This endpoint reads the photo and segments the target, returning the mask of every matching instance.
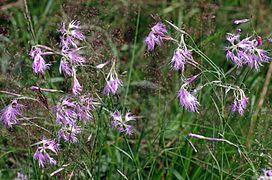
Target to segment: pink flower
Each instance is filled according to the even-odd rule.
[[[199,103],[196,97],[194,96],[185,89],[182,86],[178,93],[178,96],[180,103],[181,106],[186,107],[184,108],[192,112],[198,112],[198,108],[200,104]]]
[[[161,45],[161,44],[163,40],[163,36],[164,38],[167,32],[166,27],[163,23],[159,22],[156,25],[151,28],[151,32],[149,34],[146,38],[145,40],[145,44],[146,44],[149,51],[153,51],[155,47],[155,45]]]
[[[67,58],[66,62],[67,60],[71,63],[69,64],[76,65],[81,65],[85,63],[85,58],[81,56],[78,52],[80,50],[79,48],[77,49],[64,49],[63,48],[62,53],[66,58],[67,56]]]
[[[62,23],[62,25],[59,31],[62,33],[61,40],[61,44],[64,49],[69,49],[70,45],[71,45],[76,48],[77,48],[77,43],[76,45],[75,39],[81,40],[85,40],[85,37],[81,31],[80,21],[74,20],[69,23],[68,27],[66,27],[65,23]]]
[[[72,68],[69,62],[64,58],[62,58],[60,64],[59,68],[59,72],[64,74],[66,76],[72,76],[73,72]]]
[[[17,177],[12,180],[28,180],[27,176],[21,172],[17,172]]]
[[[78,140],[76,136],[81,133],[81,131],[80,127],[75,124],[74,125],[68,124],[70,125],[63,125],[61,129],[59,130],[58,135],[59,139],[64,139],[64,141],[73,143],[78,142]]]
[[[92,112],[91,112],[95,107],[96,102],[95,101],[93,98],[85,95],[78,97],[78,101],[77,104],[75,108],[76,114],[77,112],[78,119],[84,122],[88,121],[93,118]]]
[[[110,78],[110,80],[106,81],[106,84],[103,90],[103,93],[107,95],[111,94],[115,95],[116,94],[119,87],[120,86],[122,85],[122,81],[120,79],[119,80],[117,76],[115,79],[112,75]]]
[[[58,104],[53,109],[56,114],[56,123],[59,124],[75,124],[77,118],[76,107],[77,104],[71,98],[67,97],[63,98],[62,98]]]
[[[80,94],[81,90],[82,92],[82,87],[79,83],[78,79],[77,79],[75,74],[74,74],[72,86],[72,91],[74,95],[76,95]]]
[[[247,65],[252,68],[256,69],[258,71],[262,65],[262,63],[270,61],[271,59],[268,55],[268,51],[258,48],[262,45],[262,41],[259,36],[256,38],[252,37],[248,37],[241,40],[240,39],[240,34],[232,34],[228,33],[226,38],[229,42],[231,45],[226,47],[226,58],[232,60],[238,66]]]
[[[112,127],[115,128],[117,128],[119,132],[124,132],[128,135],[131,135],[133,130],[133,126],[128,124],[131,121],[133,121],[137,118],[134,116],[129,112],[126,113],[124,119],[122,116],[120,112],[118,111],[113,112],[115,113],[111,113],[112,119],[113,119],[112,123]]]
[[[47,64],[42,56],[45,55],[50,54],[50,52],[43,53],[40,48],[33,46],[29,54],[34,60],[32,65],[33,71],[37,74],[39,73],[44,74],[45,70],[49,68],[50,64]]]
[[[249,98],[245,96],[244,96],[240,99],[236,98],[233,103],[232,106],[232,112],[234,112],[238,111],[241,116],[245,115],[244,114],[244,110],[245,110],[249,100]]]
[[[43,137],[42,141],[41,141],[35,144],[39,145],[33,157],[34,157],[35,160],[39,160],[38,161],[39,166],[43,168],[47,163],[55,165],[57,163],[48,153],[48,152],[52,152],[56,155],[59,150],[59,144],[54,140],[52,140],[44,138]]]
[[[11,126],[18,123],[18,116],[21,116],[21,112],[23,105],[19,104],[17,100],[15,99],[7,106],[1,111],[0,121],[2,122],[5,127],[13,127]]]
[[[173,56],[171,61],[172,67],[175,70],[179,70],[184,71],[185,63],[186,65],[187,61],[193,61],[193,57],[191,51],[190,51],[186,49],[183,49],[179,48],[177,49],[176,49]]]

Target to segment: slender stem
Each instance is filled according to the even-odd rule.
[[[36,41],[36,37],[32,23],[30,14],[27,3],[27,0],[24,0],[25,13],[25,17],[28,23],[31,33],[32,37],[34,40],[35,41]]]
[[[137,19],[136,26],[136,30],[134,38],[134,42],[133,46],[132,57],[130,65],[130,67],[129,71],[127,84],[126,89],[125,97],[124,101],[124,105],[126,105],[126,102],[128,94],[131,78],[132,73],[133,69],[133,66],[135,58],[136,48],[137,40],[139,25],[140,15],[140,11],[141,11],[140,7],[139,7]]]
[[[206,137],[201,135],[190,133],[187,135],[193,138],[201,139],[211,141],[225,142],[238,148],[239,149],[238,145],[237,145],[233,143],[228,140],[222,138],[218,138]]]

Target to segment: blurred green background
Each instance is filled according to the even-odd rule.
[[[226,33],[237,31],[232,22],[236,19],[250,18],[251,22],[239,26],[245,34],[255,33],[263,38],[264,48],[270,50],[272,45],[267,40],[272,31],[272,0],[205,0],[201,1],[193,0],[80,0],[76,1],[48,0],[20,0],[16,1],[2,0],[0,4],[0,89],[40,98],[41,95],[29,91],[30,86],[37,85],[47,88],[60,89],[69,92],[70,81],[59,74],[58,69],[59,57],[51,57],[47,60],[55,63],[44,77],[35,76],[31,67],[32,61],[28,55],[31,46],[37,43],[58,48],[59,35],[56,30],[61,22],[79,18],[87,37],[85,55],[87,59],[87,66],[80,69],[79,80],[83,84],[85,92],[93,94],[101,92],[104,83],[103,76],[92,67],[113,58],[118,59],[120,77],[124,83],[119,97],[103,98],[110,110],[125,108],[142,117],[137,120],[135,134],[127,138],[110,128],[110,118],[100,109],[95,110],[95,121],[86,125],[79,144],[62,144],[62,151],[58,157],[58,165],[40,169],[32,157],[35,150],[30,145],[38,141],[43,133],[31,126],[17,126],[11,130],[1,127],[0,140],[0,179],[12,179],[18,171],[22,171],[31,179],[103,179],[256,179],[264,170],[272,167],[271,150],[271,134],[272,116],[271,103],[272,97],[270,85],[259,113],[251,140],[251,147],[245,147],[252,115],[256,109],[269,65],[268,63],[261,67],[261,71],[257,72],[246,67],[237,69],[229,74],[229,81],[243,87],[251,101],[243,117],[229,112],[233,97],[224,96],[225,116],[218,115],[214,101],[217,95],[211,88],[204,89],[198,97],[201,105],[199,114],[190,113],[181,108],[176,97],[181,84],[178,73],[171,70],[169,64],[175,46],[167,42],[157,48],[153,54],[145,51],[144,38],[148,35],[151,25],[160,20],[167,20],[186,30],[194,39],[199,48],[210,57],[217,66],[227,72],[235,65],[226,60],[224,50]],[[49,118],[41,107],[30,103],[26,112],[28,116],[38,116],[37,123],[54,130],[54,119]],[[214,138],[221,136],[240,146],[242,153],[238,152],[237,148],[225,143],[190,139],[199,152],[194,152],[187,138],[189,131]],[[10,103],[11,97],[0,93],[1,108]],[[45,94],[51,107],[55,104],[60,95]],[[50,178],[50,174],[65,164],[70,164],[57,174]],[[168,25],[168,32],[175,38],[179,35]],[[186,70],[185,74],[194,74],[198,71],[192,68]],[[131,79],[128,87],[128,76],[131,71]],[[195,57],[201,64],[201,58]],[[91,135],[91,141],[87,140]]]

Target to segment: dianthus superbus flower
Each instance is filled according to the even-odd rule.
[[[146,44],[149,51],[153,51],[155,47],[155,45],[161,45],[162,42],[164,37],[165,37],[167,32],[166,27],[162,22],[158,22],[156,25],[151,28],[151,31],[148,36],[147,36],[145,40],[145,44]]]
[[[53,109],[56,114],[56,123],[59,124],[75,124],[77,116],[76,109],[76,102],[73,101],[72,98],[68,97],[65,97],[61,99],[61,100]]]
[[[41,56],[45,55],[52,54],[51,52],[45,52],[43,53],[41,49],[41,48],[33,46],[29,54],[32,58],[34,60],[32,65],[33,71],[37,74],[39,73],[44,74],[45,70],[49,68],[50,64],[47,64],[43,57]]]
[[[194,96],[184,88],[182,86],[181,88],[178,92],[178,96],[180,103],[180,105],[184,107],[189,111],[194,112],[198,112],[198,108],[200,104],[199,103],[196,97]]]
[[[39,160],[38,161],[39,166],[43,168],[45,165],[46,164],[51,164],[55,165],[57,163],[56,160],[51,157],[49,157],[51,156],[47,153],[52,152],[56,155],[59,150],[59,144],[54,140],[52,140],[44,138],[40,142],[36,143],[38,146],[36,151],[33,157],[34,157],[35,160]]]
[[[75,112],[77,113],[78,119],[84,122],[85,122],[93,118],[92,112],[91,112],[95,107],[96,102],[95,101],[93,98],[86,95],[85,95],[78,97],[78,101],[77,104],[75,108]]]
[[[73,77],[72,90],[73,94],[76,95],[80,94],[81,90],[82,92],[82,87],[79,82],[78,79],[77,80],[75,73]]]
[[[13,127],[11,126],[18,123],[18,116],[21,116],[21,112],[23,105],[21,105],[15,98],[9,105],[4,108],[1,112],[0,120],[5,127]]]
[[[238,99],[238,97],[235,99],[232,105],[232,112],[238,111],[241,116],[245,115],[244,114],[244,110],[245,110],[249,100],[248,97],[247,97],[243,95],[241,99]]]
[[[113,112],[115,113],[111,113],[112,119],[113,119],[112,123],[112,127],[117,128],[119,132],[123,132],[128,135],[131,135],[132,134],[133,126],[127,123],[131,122],[129,121],[134,121],[136,119],[135,116],[134,116],[129,112],[126,113],[124,119],[122,116],[120,112],[118,111]]]
[[[81,48],[76,49],[63,49],[62,52],[63,55],[69,59],[65,61],[69,61],[72,65],[83,65],[81,64],[85,63],[85,58],[81,56],[78,52],[80,49]]]
[[[73,72],[72,68],[69,62],[64,58],[62,58],[60,62],[59,71],[60,73],[66,76],[72,76]]]
[[[120,86],[122,85],[122,81],[116,77],[110,76],[110,79],[106,81],[106,84],[103,90],[103,93],[107,95],[111,94],[115,95],[116,94],[119,87]]]
[[[260,65],[261,67],[262,63],[267,62],[271,59],[268,55],[267,51],[263,50],[258,47],[262,44],[260,37],[255,38],[253,37],[248,37],[241,40],[240,39],[240,34],[232,34],[228,33],[226,37],[229,42],[231,45],[226,47],[226,57],[227,59],[231,59],[233,62],[239,66],[246,65],[251,66],[249,67],[256,69],[258,72]]]
[[[63,139],[65,141],[73,143],[78,142],[77,135],[81,133],[81,131],[80,127],[75,124],[71,125],[71,124],[67,125],[63,125],[61,129],[60,129],[58,133],[58,137],[59,139]]]
[[[67,28],[65,23],[62,23],[62,25],[59,31],[62,33],[61,40],[61,44],[63,48],[69,48],[70,45],[75,46],[73,47],[77,48],[77,43],[76,45],[75,39],[82,40],[86,39],[85,38],[85,37],[81,31],[80,21],[74,20],[69,23],[68,27]]]
[[[82,96],[70,97],[65,97],[60,100],[60,101],[53,109],[56,114],[56,122],[59,124],[67,125],[67,124],[71,125],[75,125],[78,119],[79,120],[83,122],[87,122],[93,118],[92,111],[97,103],[93,98],[87,95],[80,95]]]
[[[175,51],[171,61],[172,68],[175,70],[179,70],[184,71],[185,63],[186,65],[187,61],[193,61],[193,57],[191,51],[188,50],[184,48],[177,48]]]

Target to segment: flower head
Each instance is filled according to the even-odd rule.
[[[72,49],[62,49],[62,54],[68,59],[65,61],[69,61],[70,62],[70,66],[73,65],[81,65],[85,63],[85,58],[81,56],[78,52],[80,49],[81,48],[74,49],[74,48]]]
[[[159,22],[156,25],[151,28],[151,32],[149,34],[146,38],[145,40],[145,44],[146,44],[149,51],[153,51],[155,47],[155,45],[161,45],[161,44],[163,40],[163,36],[164,38],[167,32],[166,27],[163,23]]]
[[[68,49],[69,49],[70,44],[71,45],[76,48],[77,48],[77,45],[75,41],[76,39],[80,40],[84,40],[85,38],[85,37],[81,31],[80,21],[74,20],[72,20],[69,24],[67,28],[65,23],[62,23],[62,25],[59,31],[60,31],[62,35],[61,38],[61,44],[63,48]]]
[[[75,124],[77,116],[77,114],[75,110],[76,108],[76,102],[75,102],[69,97],[65,97],[61,99],[61,100],[53,109],[56,114],[56,123],[59,124]]]
[[[75,39],[74,37],[66,34],[65,34],[61,36],[60,39],[60,43],[62,47],[62,49],[69,49],[70,46],[77,48],[77,43],[76,45]]]
[[[40,48],[33,46],[29,54],[32,58],[34,60],[32,65],[33,71],[37,74],[39,73],[44,74],[45,70],[49,68],[50,64],[47,64],[42,56],[42,55],[46,55],[51,53],[49,52],[43,53]]]
[[[180,103],[180,105],[184,107],[189,111],[194,112],[198,112],[198,106],[200,105],[199,102],[198,102],[196,97],[194,96],[184,88],[182,86],[181,88],[178,92],[178,96]]]
[[[71,124],[67,125],[63,125],[61,129],[59,130],[58,135],[59,139],[63,139],[64,141],[73,143],[78,142],[77,135],[81,133],[81,131],[80,127],[75,124],[71,125]]]
[[[52,140],[44,138],[40,142],[36,143],[38,146],[36,151],[34,155],[34,159],[37,160],[40,167],[44,167],[47,163],[56,165],[56,160],[53,159],[48,153],[48,152],[52,152],[56,154],[59,150],[59,144],[54,140]]]
[[[241,116],[245,115],[244,114],[244,110],[245,110],[249,100],[249,98],[244,95],[242,95],[240,100],[238,97],[234,100],[234,101],[232,105],[232,112],[234,112],[238,111]]]
[[[81,95],[83,96],[78,96],[73,98],[69,97],[65,97],[61,99],[59,103],[54,107],[54,111],[56,114],[56,122],[59,124],[67,125],[67,124],[71,125],[75,125],[78,119],[79,120],[85,122],[93,118],[92,111],[97,103],[93,98],[87,95]]]
[[[77,80],[75,73],[73,77],[72,90],[73,94],[76,95],[80,94],[81,90],[82,92],[82,87],[79,83],[78,78]]]
[[[22,105],[15,99],[7,106],[1,111],[0,121],[2,122],[5,127],[13,127],[11,126],[18,123],[18,119],[17,119],[21,114],[21,112],[23,105]]]
[[[115,95],[116,94],[118,89],[121,84],[122,86],[122,81],[116,77],[115,78],[112,76],[110,76],[110,79],[106,81],[106,84],[103,90],[103,93],[108,95],[111,94]]]
[[[73,75],[73,71],[71,66],[69,62],[64,58],[62,58],[60,62],[59,71],[61,73],[65,75],[66,76],[71,76]]]
[[[192,61],[193,59],[193,57],[191,51],[188,50],[184,48],[184,49],[179,48],[177,49],[176,49],[173,56],[171,61],[172,67],[175,70],[179,70],[184,71],[184,67],[187,61]]]
[[[157,35],[164,36],[165,36],[166,32],[167,34],[166,26],[161,22],[159,22],[151,28],[152,32]]]
[[[248,37],[241,40],[240,39],[240,35],[239,33],[235,34],[232,34],[228,33],[226,37],[226,38],[229,42],[231,45],[225,48],[226,50],[226,57],[227,59],[231,59],[233,62],[239,66],[246,65],[257,70],[258,71],[263,62],[267,62],[271,59],[268,55],[267,51],[263,50],[258,47],[261,46],[262,42],[261,38],[259,36],[256,38],[252,37]]]
[[[148,36],[147,36],[145,40],[145,44],[146,44],[149,51],[153,51],[155,47],[156,42],[160,44],[161,44],[161,41],[158,39],[156,37],[153,32],[150,32]]]
[[[272,170],[268,170],[264,171],[266,176],[271,177],[272,177]]]
[[[85,95],[81,96],[80,96],[77,104],[75,108],[76,114],[77,112],[78,119],[84,122],[85,122],[93,118],[92,112],[91,112],[95,107],[96,102],[95,101],[93,98]]]
[[[129,112],[126,113],[124,119],[122,116],[120,112],[118,111],[113,112],[115,113],[111,113],[112,119],[113,119],[112,123],[112,127],[117,128],[119,132],[124,132],[128,135],[131,135],[133,130],[133,126],[128,124],[131,121],[133,121],[137,118],[134,116]]]

